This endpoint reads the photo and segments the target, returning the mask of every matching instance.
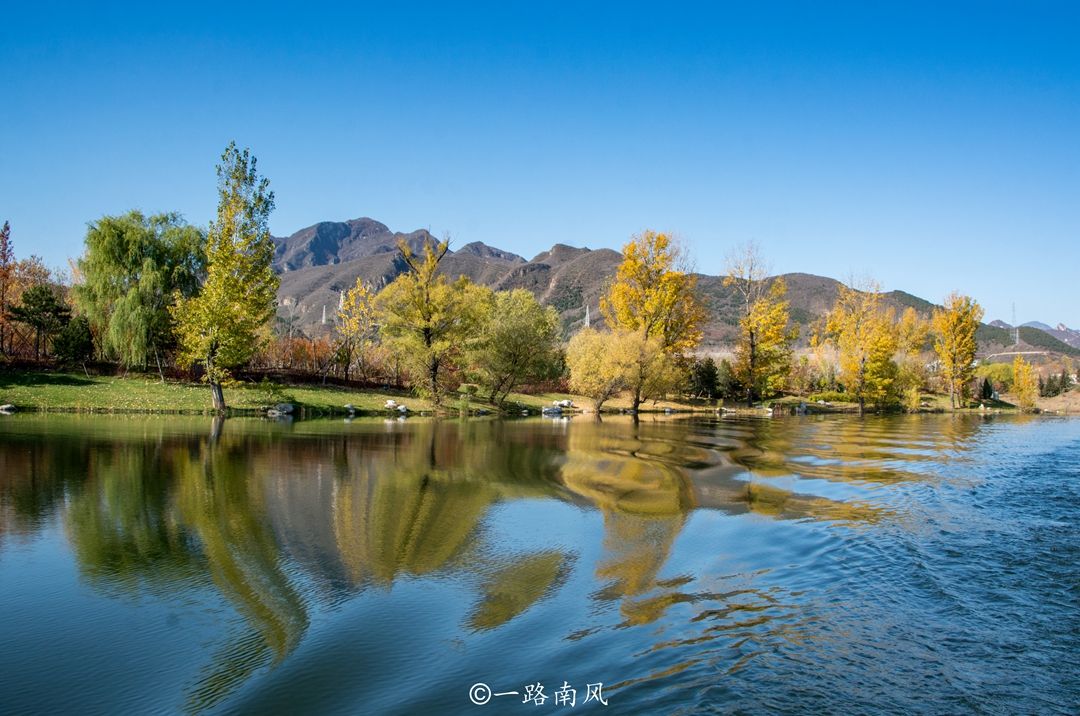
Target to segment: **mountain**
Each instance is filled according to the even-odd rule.
[[[379,290],[407,269],[396,248],[402,240],[418,253],[425,243],[436,239],[427,231],[393,232],[385,225],[368,217],[341,222],[321,222],[286,237],[275,237],[275,269],[280,273],[279,316],[308,332],[321,332],[323,311],[330,319],[336,310],[340,293],[353,286],[358,278]],[[598,301],[622,259],[620,252],[557,244],[529,259],[476,241],[450,249],[440,266],[445,276],[463,276],[497,290],[524,288],[558,310],[567,335],[582,325],[587,304],[594,325],[602,324]],[[806,343],[812,330],[810,326],[828,312],[835,301],[840,283],[832,278],[802,273],[784,274],[792,320],[800,326],[800,343]],[[704,328],[704,346],[714,348],[730,345],[738,330],[739,300],[733,289],[724,286],[722,276],[698,274],[698,286],[711,318]],[[1080,333],[1075,345],[1037,328],[1025,327],[1020,329],[1022,341],[1045,350],[1080,355]],[[1013,344],[1009,325],[996,321],[980,328],[979,342],[997,351]],[[884,301],[899,311],[911,306],[927,317],[936,305],[900,290],[884,293]]]
[[[1061,322],[1054,327],[1040,321],[1030,321],[1019,326],[1021,342],[1027,344],[1030,348],[1049,350],[1074,355],[1080,355],[1080,331],[1071,329]],[[988,325],[1008,332],[1010,337],[1005,345],[1010,345],[1015,342],[1011,338],[1014,327],[1002,320],[994,320]],[[1058,344],[1063,344],[1077,352],[1071,352]]]

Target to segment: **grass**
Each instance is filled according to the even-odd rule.
[[[166,413],[211,413],[209,388],[205,384],[169,381],[163,384],[157,376],[130,374],[126,376],[88,376],[76,373],[36,371],[0,372],[0,404],[12,404],[23,410],[97,412]],[[405,391],[355,390],[332,386],[311,385],[237,384],[225,388],[226,403],[231,409],[239,411],[257,411],[279,403],[290,403],[309,413],[343,413],[345,404],[351,404],[360,412],[382,412],[387,399],[397,400],[416,412],[433,411],[432,404]],[[581,408],[591,408],[591,401],[583,397],[560,393],[527,394],[515,393],[509,397],[510,408],[525,409],[535,412],[557,400],[571,399]],[[642,411],[661,411],[667,408],[681,411],[714,409],[711,402],[660,401],[643,405]],[[619,397],[605,403],[604,411],[630,408],[630,398]],[[471,410],[493,410],[494,406],[473,396],[468,403]],[[452,414],[461,406],[458,395],[449,395],[444,408]]]
[[[204,383],[162,382],[155,376],[132,374],[125,376],[88,376],[76,373],[36,371],[0,371],[0,405],[12,404],[21,409],[50,411],[211,414],[209,389]],[[348,389],[335,386],[306,385],[236,384],[225,389],[226,402],[232,410],[254,412],[279,403],[291,403],[307,413],[344,413],[344,406],[351,403],[359,413],[382,413],[387,399],[393,399],[408,406],[413,412],[432,412],[433,404],[408,392]],[[525,409],[536,412],[558,400],[572,399],[577,407],[591,410],[592,403],[589,399],[565,393],[512,394],[508,398],[510,412]],[[643,403],[642,412],[656,412],[666,410],[712,412],[716,407],[713,401],[665,401]],[[850,412],[858,409],[855,403],[833,403],[826,409],[806,399],[788,396],[767,402],[787,407],[806,401],[813,412]],[[1074,414],[1080,410],[1080,390],[1042,408]],[[950,412],[948,395],[923,394],[926,411]],[[630,397],[623,395],[604,403],[604,412],[630,408]],[[494,406],[474,397],[468,402],[471,410],[494,410]],[[459,396],[449,395],[445,405],[447,412],[456,413],[461,405]],[[987,409],[1004,410],[1015,409],[1010,403],[985,401]],[[729,400],[728,407],[740,409],[741,403]],[[965,410],[979,411],[977,401]]]
[[[176,382],[162,383],[158,378],[140,375],[116,376],[88,376],[71,373],[33,372],[0,372],[0,404],[12,404],[21,409],[122,412],[211,413],[210,390],[205,384]],[[227,387],[225,391],[226,404],[232,409],[254,411],[282,402],[292,403],[301,408],[315,412],[343,412],[343,405],[351,404],[361,411],[370,412],[381,411],[388,398],[403,402],[415,411],[431,410],[431,403],[400,392],[368,390],[360,391],[330,386],[266,386],[241,384]]]

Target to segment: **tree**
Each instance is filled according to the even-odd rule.
[[[752,242],[735,249],[727,258],[727,270],[723,285],[735,289],[742,305],[734,371],[735,376],[745,389],[746,405],[751,406],[756,398],[781,388],[790,363],[791,344],[797,335],[796,329],[788,326],[790,322],[786,294],[786,283],[781,279],[767,280],[768,269],[756,244]]]
[[[984,377],[981,384],[980,393],[980,398],[983,400],[989,400],[993,398],[994,390],[988,378]]]
[[[231,370],[249,361],[261,344],[267,326],[274,317],[278,279],[270,266],[275,248],[268,229],[268,218],[274,207],[274,195],[266,178],[258,176],[255,159],[247,148],[240,152],[231,141],[217,166],[219,201],[216,220],[210,224],[207,239],[207,277],[199,293],[190,299],[177,294],[172,310],[181,351],[180,362],[184,365],[202,364],[211,390],[214,410],[222,411],[226,408],[222,387]]]
[[[570,390],[593,400],[595,412],[599,413],[604,403],[629,386],[634,349],[628,344],[634,334],[624,333],[601,332],[587,327],[574,335],[566,348],[566,361],[570,373],[569,386]]]
[[[558,357],[558,342],[559,320],[557,311],[552,307],[543,307],[530,291],[523,289],[496,292],[489,314],[480,328],[480,338],[473,352],[473,368],[481,384],[487,387],[490,401],[502,404],[514,389],[526,381],[543,379],[549,375]]]
[[[43,284],[32,287],[23,293],[20,305],[11,307],[11,314],[14,319],[33,328],[35,332],[35,360],[48,354],[49,339],[66,325],[70,317],[70,310],[62,301],[51,286]]]
[[[1033,366],[1018,355],[1014,359],[1012,368],[1013,380],[1013,388],[1016,398],[1018,407],[1022,410],[1029,410],[1035,407],[1038,394],[1038,383]]]
[[[205,235],[197,228],[186,224],[177,213],[165,213],[147,217],[135,210],[121,216],[106,216],[90,224],[85,240],[86,251],[76,264],[83,279],[73,290],[75,303],[86,316],[99,337],[99,349],[104,357],[117,360],[126,367],[145,367],[154,361],[161,376],[163,353],[176,343],[170,305],[176,295],[186,299],[196,294],[205,266]]]
[[[339,337],[338,355],[344,368],[344,380],[349,380],[351,366],[357,354],[361,353],[373,336],[375,329],[375,318],[374,295],[358,276],[354,286],[343,295],[338,311],[337,330]]]
[[[655,339],[661,352],[673,359],[684,356],[698,344],[705,315],[704,310],[696,295],[696,278],[690,271],[685,253],[667,234],[648,231],[635,237],[623,247],[623,258],[613,282],[599,303],[609,327],[614,331],[640,332],[642,347]],[[632,392],[632,407],[636,411],[644,398],[646,383],[657,389],[656,376],[649,372],[651,367],[660,367],[660,362],[640,361],[638,375],[628,387]],[[677,379],[676,375],[663,371],[665,375]]]
[[[376,297],[376,310],[380,325],[380,334],[389,347],[400,356],[414,378],[417,392],[429,395],[436,406],[441,406],[446,376],[454,360],[462,356],[477,339],[477,330],[490,300],[490,290],[476,285],[464,276],[452,284],[437,270],[448,249],[448,242],[425,244],[423,258],[415,256],[403,240],[399,245],[400,256],[409,269],[383,289]]]
[[[687,392],[692,396],[711,400],[717,397],[719,393],[719,370],[713,358],[709,356],[693,360],[690,367],[687,388]]]
[[[881,406],[895,395],[898,367],[893,358],[899,346],[893,311],[882,306],[880,288],[872,281],[864,291],[840,284],[837,299],[827,319],[826,328],[839,353],[840,378],[847,392],[855,397],[859,405],[860,415],[864,413],[867,399]]]
[[[53,344],[54,352],[58,360],[67,364],[83,364],[92,357],[94,347],[92,333],[88,319],[81,315],[76,317],[65,325],[55,337]]]
[[[0,230],[0,354],[5,351],[8,328],[10,300],[14,287],[16,264],[10,232],[10,224],[6,220]]]
[[[904,311],[896,327],[897,339],[897,354],[896,359],[898,367],[896,390],[898,395],[907,395],[911,397],[909,408],[918,408],[918,403],[921,399],[920,392],[927,379],[926,361],[919,356],[926,350],[930,328],[929,321],[920,316],[914,308],[908,307]]]
[[[958,398],[962,400],[968,383],[973,377],[975,368],[974,361],[977,348],[976,332],[984,310],[971,298],[953,292],[946,300],[943,308],[935,310],[932,320],[932,324],[935,335],[934,349],[938,356],[941,366],[941,370],[949,391],[951,407],[956,408]]]

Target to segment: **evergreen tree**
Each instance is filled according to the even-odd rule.
[[[30,288],[22,294],[21,304],[10,308],[12,318],[33,328],[35,332],[35,360],[48,355],[48,347],[50,338],[63,328],[70,319],[70,310],[57,295],[52,286],[41,284]]]
[[[717,398],[719,391],[719,370],[715,361],[710,357],[696,359],[692,362],[689,373],[688,392],[691,396],[699,397],[711,400]]]
[[[53,342],[53,347],[56,358],[65,364],[83,364],[92,357],[94,347],[92,333],[88,319],[84,316],[77,316],[60,330]]]

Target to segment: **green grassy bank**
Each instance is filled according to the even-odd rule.
[[[210,390],[205,384],[168,381],[163,383],[156,375],[100,376],[69,372],[23,371],[0,371],[0,405],[10,404],[21,410],[94,412],[179,413],[199,414],[212,412]],[[408,406],[413,412],[429,412],[434,409],[431,403],[408,392],[342,388],[336,386],[237,384],[225,388],[226,403],[232,411],[256,412],[278,403],[291,403],[308,414],[345,413],[344,406],[350,404],[359,412],[382,413],[387,399],[393,399]],[[578,406],[587,407],[591,402],[579,396],[550,393],[531,395],[516,393],[509,397],[510,409],[537,411],[557,400],[571,398]],[[647,411],[680,410],[713,410],[712,404],[663,401],[642,407]],[[474,397],[467,402],[469,410],[494,410],[493,405]],[[455,412],[464,406],[459,396],[449,396],[443,408],[449,412]],[[618,410],[630,406],[627,399],[615,399],[605,405],[605,410]]]

